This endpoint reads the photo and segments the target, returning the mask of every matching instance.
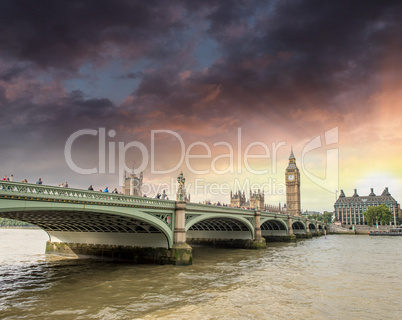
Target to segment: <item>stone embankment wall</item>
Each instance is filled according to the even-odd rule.
[[[331,225],[327,226],[329,233],[340,234],[355,234],[355,230],[352,230],[348,228],[340,226],[341,225]]]
[[[378,228],[375,226],[369,227],[371,226],[363,226],[359,225],[355,226],[354,230],[350,229],[352,227],[348,225],[347,226],[335,225],[330,225],[329,227],[329,231],[330,233],[339,234],[366,234],[368,235],[370,231],[389,231],[390,227],[391,226],[378,226]]]
[[[371,231],[389,231],[391,227],[392,226],[378,226],[378,228],[375,226],[369,227],[371,226],[356,226],[356,234],[367,234]]]

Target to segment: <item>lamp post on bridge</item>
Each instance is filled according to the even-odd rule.
[[[181,172],[177,179],[178,184],[179,184],[177,193],[176,198],[177,201],[183,201],[186,199],[185,194],[185,178],[183,177],[183,173]]]

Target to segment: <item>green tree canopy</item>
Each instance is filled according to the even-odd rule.
[[[0,227],[19,227],[32,226],[34,225],[25,222],[9,219],[4,218],[0,218]]]
[[[333,213],[329,212],[325,212],[322,214],[316,214],[316,213],[308,215],[309,220],[310,219],[313,219],[319,221],[323,221],[325,223],[331,223],[332,219]]]
[[[313,219],[318,221],[322,221],[323,217],[321,214],[309,214],[308,217],[309,219]]]
[[[333,213],[331,212],[324,212],[322,216],[323,216],[323,222],[327,223],[327,224],[332,222]]]
[[[392,213],[385,204],[381,204],[381,205],[373,207],[369,207],[363,214],[366,220],[368,225],[372,226],[374,222],[375,223],[380,222],[382,226],[388,224],[392,221],[393,215]]]

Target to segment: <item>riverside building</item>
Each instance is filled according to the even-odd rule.
[[[383,204],[387,206],[393,215],[393,224],[395,224],[398,216],[398,210],[399,206],[396,200],[392,197],[387,188],[385,188],[381,195],[377,196],[374,192],[373,188],[371,188],[371,193],[367,196],[359,196],[356,189],[354,189],[354,194],[350,197],[346,197],[343,190],[341,190],[340,195],[334,205],[335,213],[335,221],[348,225],[367,225],[363,213],[370,207],[377,206]]]

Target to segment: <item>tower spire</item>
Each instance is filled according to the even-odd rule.
[[[293,151],[293,147],[291,147],[291,151],[289,159],[295,159],[295,157]]]
[[[289,158],[289,163],[287,169],[295,169],[297,168],[296,164],[296,160],[293,152],[293,147],[291,147],[291,152]]]

